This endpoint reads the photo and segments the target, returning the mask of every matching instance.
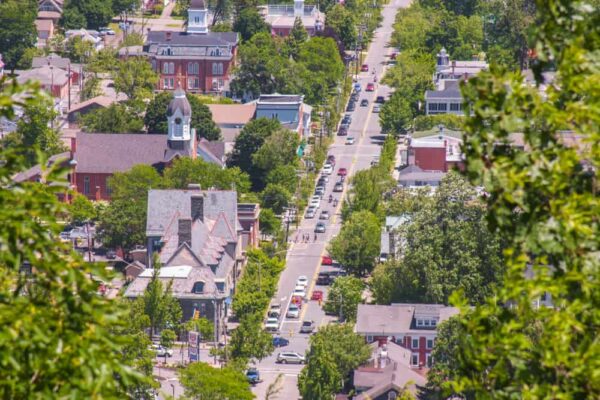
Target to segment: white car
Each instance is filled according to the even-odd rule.
[[[308,278],[305,276],[299,276],[296,283],[296,287],[300,287],[301,286],[305,288],[308,286]]]
[[[277,332],[279,328],[279,321],[277,318],[271,317],[266,319],[265,328],[268,332]]]
[[[381,109],[381,105],[379,104],[375,104],[373,107],[373,108],[372,112],[375,113],[379,113]]]
[[[313,196],[310,200],[309,205],[310,207],[314,207],[315,209],[320,207],[320,203],[321,201],[319,196]]]
[[[355,138],[353,137],[347,137],[345,141],[346,146],[347,145],[351,145],[355,143]]]
[[[330,164],[325,164],[323,168],[322,173],[325,175],[330,175],[333,171],[333,166]]]
[[[286,314],[286,317],[289,318],[299,318],[300,310],[300,308],[295,304],[290,304],[290,305]]]
[[[307,298],[306,297],[306,288],[302,286],[296,286],[293,293],[292,292],[292,296],[297,296],[302,298],[303,299]]]
[[[151,344],[151,350],[155,352],[157,356],[162,357],[172,357],[173,355],[173,351],[162,346],[157,344],[153,344],[152,346]]]

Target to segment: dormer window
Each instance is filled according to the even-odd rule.
[[[196,294],[200,294],[204,293],[204,287],[205,283],[201,281],[197,281],[199,282],[195,282],[193,286],[192,293]]]

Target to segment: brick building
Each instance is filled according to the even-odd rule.
[[[325,14],[320,11],[317,5],[313,4],[306,6],[304,0],[294,0],[293,6],[285,4],[273,5],[267,5],[260,8],[261,13],[266,22],[271,26],[271,31],[272,35],[277,36],[287,37],[290,33],[294,25],[296,18],[299,18],[309,36],[313,36],[324,29],[325,18]]]
[[[430,355],[437,336],[437,326],[459,312],[458,308],[435,304],[406,304],[378,305],[358,304],[357,321],[355,327],[356,332],[365,337],[366,341],[370,343],[378,341],[381,345],[391,341],[411,351],[410,365],[414,367],[430,367],[433,361]]]
[[[187,91],[199,93],[223,93],[228,91],[231,72],[235,64],[238,41],[238,34],[234,32],[209,32],[208,27],[208,11],[203,0],[192,0],[188,13],[188,22],[185,32],[159,31],[148,31],[147,40],[143,47],[143,51],[160,77],[157,89],[162,90],[172,90],[179,86]]]

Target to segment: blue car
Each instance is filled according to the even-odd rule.
[[[246,371],[246,376],[248,380],[249,383],[254,385],[260,382],[260,376],[259,371],[255,368],[249,368],[247,372]]]
[[[361,84],[359,83],[355,83],[354,88],[356,92],[360,92],[361,90]]]
[[[282,337],[274,337],[273,340],[273,345],[276,347],[283,347],[288,345],[290,341]]]

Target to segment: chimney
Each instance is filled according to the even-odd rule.
[[[73,159],[77,149],[77,146],[76,137],[72,137],[71,139],[70,137],[70,146],[71,158]]]
[[[201,185],[199,184],[190,183],[189,185],[188,183],[188,190],[201,190]]]
[[[178,219],[178,246],[181,246],[184,242],[191,246],[191,232],[192,220],[188,218],[189,219]]]
[[[204,222],[204,195],[199,193],[194,193],[191,197],[191,215],[192,221],[199,220]]]
[[[168,31],[164,34],[166,34],[166,41],[171,41],[172,36],[172,32],[170,31]]]
[[[453,76],[455,71],[456,65],[456,61],[452,61],[452,74]]]

